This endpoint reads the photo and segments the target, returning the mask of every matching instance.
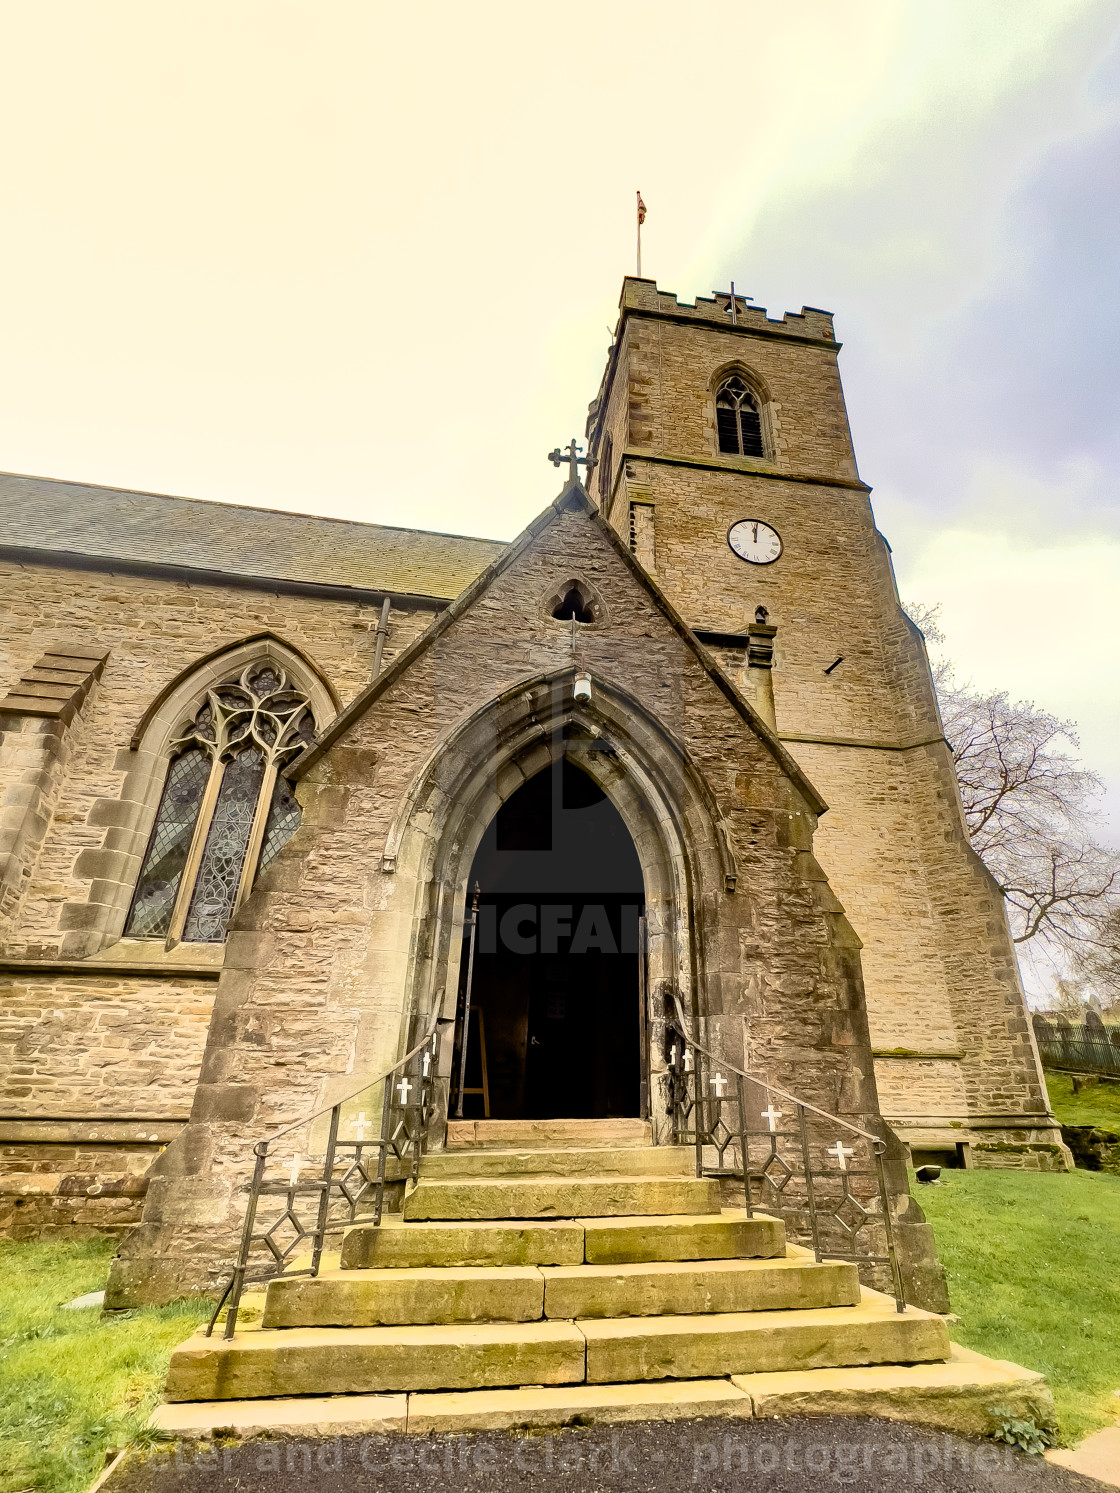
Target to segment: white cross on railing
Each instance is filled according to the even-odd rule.
[[[693,1060],[691,1050],[686,1047],[684,1053],[684,1069],[686,1073],[693,1071]]]
[[[718,1072],[710,1081],[713,1088],[715,1089],[717,1098],[722,1098],[723,1091],[728,1085],[728,1081]]]
[[[828,1154],[835,1156],[841,1171],[848,1171],[847,1159],[855,1154],[854,1149],[844,1146],[839,1139],[834,1146],[828,1149]]]
[[[767,1122],[770,1133],[776,1131],[776,1121],[783,1116],[783,1112],[775,1109],[771,1102],[766,1109],[760,1113]]]
[[[400,1101],[402,1106],[407,1104],[408,1095],[413,1087],[406,1077],[402,1077],[401,1081],[396,1086],[397,1090],[400,1096]]]
[[[289,1185],[290,1189],[294,1189],[297,1184],[302,1162],[302,1156],[297,1153],[293,1158],[290,1171]]]
[[[680,1056],[680,1052],[678,1044],[674,1042],[671,1049],[670,1058],[670,1066],[674,1068],[677,1066]]]
[[[431,1062],[431,1052],[425,1049],[422,1059],[422,1077],[427,1078],[429,1074]]]
[[[356,1137],[359,1142],[364,1142],[365,1131],[371,1127],[370,1123],[366,1118],[363,1111],[359,1113],[354,1122],[354,1128],[356,1133]]]

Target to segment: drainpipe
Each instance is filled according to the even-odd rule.
[[[773,641],[777,631],[776,626],[768,625],[768,611],[763,605],[756,609],[755,620],[748,628],[747,673],[749,683],[752,687],[751,694],[752,703],[760,716],[773,731],[777,730],[772,674],[773,668]]]
[[[388,621],[391,603],[391,599],[387,594],[383,601],[380,617],[375,636],[375,656],[373,668],[373,679],[381,673],[382,658],[385,640],[388,632]]]

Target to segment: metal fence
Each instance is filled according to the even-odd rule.
[[[1048,1021],[1036,1016],[1034,1026],[1042,1061],[1047,1068],[1120,1076],[1120,1027],[1092,1024],[1074,1024],[1062,1021]]]

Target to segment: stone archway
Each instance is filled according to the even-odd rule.
[[[386,840],[381,869],[394,878],[393,915],[399,952],[407,930],[408,946],[400,1041],[437,1000],[449,1018],[454,1013],[471,868],[484,833],[503,802],[545,768],[568,757],[598,785],[622,818],[640,861],[647,932],[646,964],[649,990],[650,1111],[655,1133],[664,1136],[667,1122],[656,1073],[664,1067],[661,1019],[667,990],[676,988],[702,1024],[708,1014],[708,970],[718,963],[718,952],[709,946],[709,930],[715,923],[713,901],[734,889],[737,869],[710,791],[686,750],[637,702],[617,687],[593,680],[590,700],[577,700],[573,694],[574,669],[521,682],[478,711],[432,754],[413,784]],[[450,1081],[451,1044],[446,1043],[441,1066],[445,1104]]]

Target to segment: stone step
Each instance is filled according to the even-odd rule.
[[[244,1328],[230,1341],[204,1337],[201,1329],[172,1355],[165,1395],[170,1401],[266,1398],[307,1394],[357,1394],[703,1378],[885,1363],[913,1363],[948,1359],[950,1349],[945,1325],[939,1318],[912,1308],[899,1315],[889,1299],[867,1291],[858,1307],[596,1320],[283,1329]]]
[[[799,1250],[786,1259],[731,1259],[702,1262],[677,1262],[543,1267],[545,1317],[552,1319],[582,1319],[717,1314],[854,1306],[861,1298],[856,1266],[837,1262],[817,1264],[810,1253]]]
[[[322,1272],[315,1280],[305,1277],[275,1280],[269,1285],[262,1325],[267,1328],[394,1325],[492,1321],[534,1322],[544,1318],[544,1276],[536,1267],[373,1269]]]
[[[981,1437],[989,1436],[998,1411],[1042,1425],[1053,1423],[1053,1400],[1042,1375],[1009,1362],[992,1360],[954,1343],[949,1361],[735,1375],[733,1379],[670,1380],[598,1385],[583,1384],[400,1394],[189,1402],[157,1405],[148,1424],[168,1437],[211,1440],[231,1431],[240,1437],[287,1435],[317,1437],[398,1432],[421,1434],[557,1429],[567,1426],[673,1419],[772,1417],[812,1414],[878,1416]]]
[[[420,1176],[431,1181],[478,1177],[508,1177],[546,1175],[558,1177],[598,1177],[614,1175],[690,1177],[695,1175],[695,1153],[692,1148],[679,1146],[648,1146],[611,1149],[588,1147],[537,1149],[506,1149],[446,1150],[429,1153],[422,1159]]]
[[[692,1215],[592,1217],[584,1220],[584,1261],[595,1264],[783,1257],[787,1248],[783,1221],[758,1214],[749,1219],[741,1208]]]
[[[865,1415],[935,1426],[967,1435],[989,1436],[995,1426],[997,1410],[1042,1426],[1054,1424],[1053,1396],[1042,1374],[1010,1362],[991,1359],[954,1343],[948,1361],[733,1375],[731,1382],[750,1396],[755,1417],[763,1418],[799,1415]]]
[[[938,1317],[912,1308],[897,1314],[893,1301],[874,1292],[864,1292],[860,1305],[820,1309],[595,1320],[582,1319],[579,1324],[587,1343],[586,1380],[591,1383],[694,1378],[886,1363],[913,1363],[948,1359],[950,1347],[945,1323]]]
[[[610,1119],[504,1120],[451,1120],[447,1123],[447,1149],[502,1149],[559,1148],[571,1145],[586,1148],[648,1147],[653,1142],[650,1122],[634,1118]]]
[[[588,1178],[538,1177],[527,1179],[481,1179],[466,1181],[430,1181],[422,1177],[405,1199],[403,1212],[406,1220],[457,1219],[570,1218],[641,1214],[720,1213],[719,1182],[706,1178],[652,1178],[620,1176]]]
[[[751,1399],[726,1378],[617,1385],[580,1385],[412,1394],[408,1396],[407,1431],[422,1434],[558,1429],[572,1425],[615,1424],[638,1421],[697,1419],[702,1417],[741,1418],[751,1416]],[[543,1453],[532,1466],[545,1470]],[[178,1407],[163,1406],[165,1413]]]
[[[393,1325],[491,1321],[529,1322],[538,1320],[751,1311],[852,1305],[859,1301],[858,1275],[853,1264],[815,1263],[807,1251],[796,1250],[785,1260],[730,1260],[546,1267],[323,1270],[317,1278],[297,1277],[272,1281],[268,1288],[262,1326],[268,1328]]]
[[[344,1269],[527,1265],[568,1265],[711,1259],[782,1258],[786,1248],[783,1222],[760,1215],[748,1220],[742,1209],[723,1209],[721,1214],[673,1215],[566,1220],[498,1220],[406,1222],[397,1215],[387,1215],[379,1227],[358,1225],[348,1231],[343,1241],[340,1264]]]
[[[349,1230],[342,1241],[341,1264],[345,1269],[444,1267],[487,1267],[550,1264],[580,1264],[584,1258],[584,1226],[578,1221],[440,1221],[407,1223],[398,1216],[388,1215],[379,1226],[357,1226]]]
[[[584,1336],[572,1323],[538,1322],[342,1328],[239,1329],[230,1342],[196,1333],[172,1353],[165,1395],[171,1401],[256,1399],[280,1396],[353,1394],[576,1383],[584,1381]]]

